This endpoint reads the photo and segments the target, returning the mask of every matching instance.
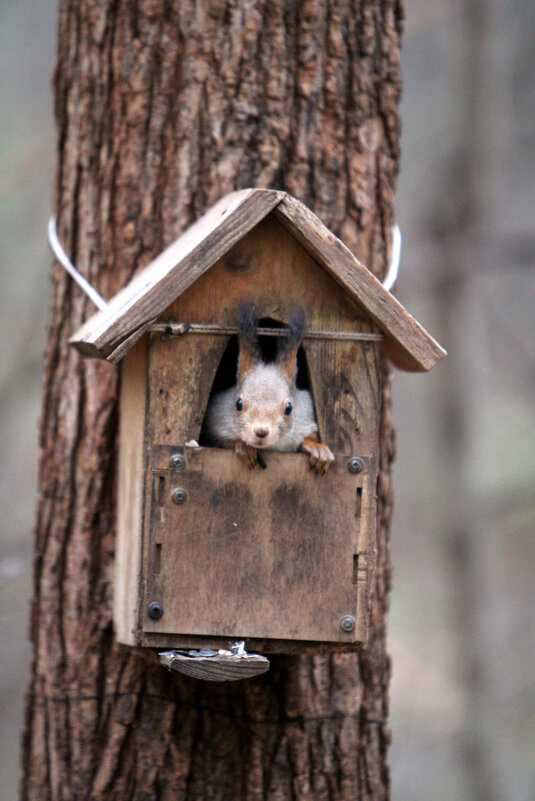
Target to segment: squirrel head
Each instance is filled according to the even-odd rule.
[[[258,320],[256,312],[251,302],[240,306],[237,320],[238,330],[239,352],[235,407],[236,422],[242,439],[246,444],[258,448],[276,448],[278,441],[292,428],[296,388],[297,364],[297,354],[303,335],[305,324],[303,310],[297,309],[293,310],[287,335],[277,339],[277,355],[274,362],[264,363],[258,341]]]

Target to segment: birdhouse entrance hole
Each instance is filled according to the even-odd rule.
[[[212,385],[201,428],[199,444],[204,447],[214,447],[215,444],[208,435],[206,427],[206,410],[214,396],[228,389],[236,384],[239,348],[237,335],[232,335],[229,339],[218,366]],[[308,364],[305,349],[300,345],[297,355],[297,375],[296,384],[298,389],[307,390],[311,393],[315,405],[309,374]],[[262,360],[267,363],[274,361],[276,357],[279,337],[262,335],[257,339],[262,356]],[[259,319],[259,328],[283,332],[287,327],[284,323],[268,317]]]

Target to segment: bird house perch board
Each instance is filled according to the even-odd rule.
[[[375,531],[380,403],[380,352],[382,347],[397,366],[410,371],[429,371],[445,352],[310,210],[286,193],[272,190],[244,190],[226,196],[142,271],[72,337],[71,342],[84,355],[121,363],[119,499],[114,612],[117,639],[125,644],[174,648],[227,647],[229,640],[245,639],[249,650],[299,652],[355,650],[366,642],[371,588],[375,561]],[[326,476],[311,473],[306,454],[267,452],[265,470],[248,470],[231,450],[197,445],[213,382],[236,322],[236,309],[244,299],[252,299],[262,317],[285,325],[295,305],[302,306],[312,336],[302,342],[321,440],[328,443],[336,458]]]

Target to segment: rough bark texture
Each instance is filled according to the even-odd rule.
[[[399,45],[401,10],[396,0],[256,0],[141,0],[131,3],[108,0],[64,0],[60,3],[59,52],[55,82],[58,135],[57,207],[61,237],[72,258],[105,297],[109,297],[220,196],[236,188],[259,186],[282,188],[303,200],[380,276],[385,268],[393,209],[398,153]],[[90,313],[89,303],[58,267],[53,277],[41,437],[40,499],[36,532],[35,583],[31,628],[35,653],[24,740],[22,798],[38,801],[92,799],[375,799],[388,798],[386,715],[389,663],[385,647],[385,618],[390,569],[387,540],[391,506],[389,466],[393,455],[389,374],[385,365],[379,488],[378,561],[370,646],[363,653],[333,657],[277,657],[266,676],[224,687],[166,673],[150,654],[117,647],[111,625],[117,416],[117,370],[109,365],[84,360],[66,344],[68,337]]]

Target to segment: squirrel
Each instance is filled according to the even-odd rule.
[[[247,301],[239,307],[237,320],[239,352],[236,385],[215,395],[207,406],[206,427],[211,441],[222,447],[233,448],[239,459],[251,469],[257,466],[266,467],[261,451],[268,450],[287,452],[303,451],[309,454],[311,469],[317,474],[324,475],[335,458],[327,445],[320,442],[311,393],[296,387],[297,369],[297,353],[304,333],[305,319],[302,309],[293,309],[288,334],[277,339],[277,354],[274,362],[264,363],[258,340],[258,320],[253,304]]]

